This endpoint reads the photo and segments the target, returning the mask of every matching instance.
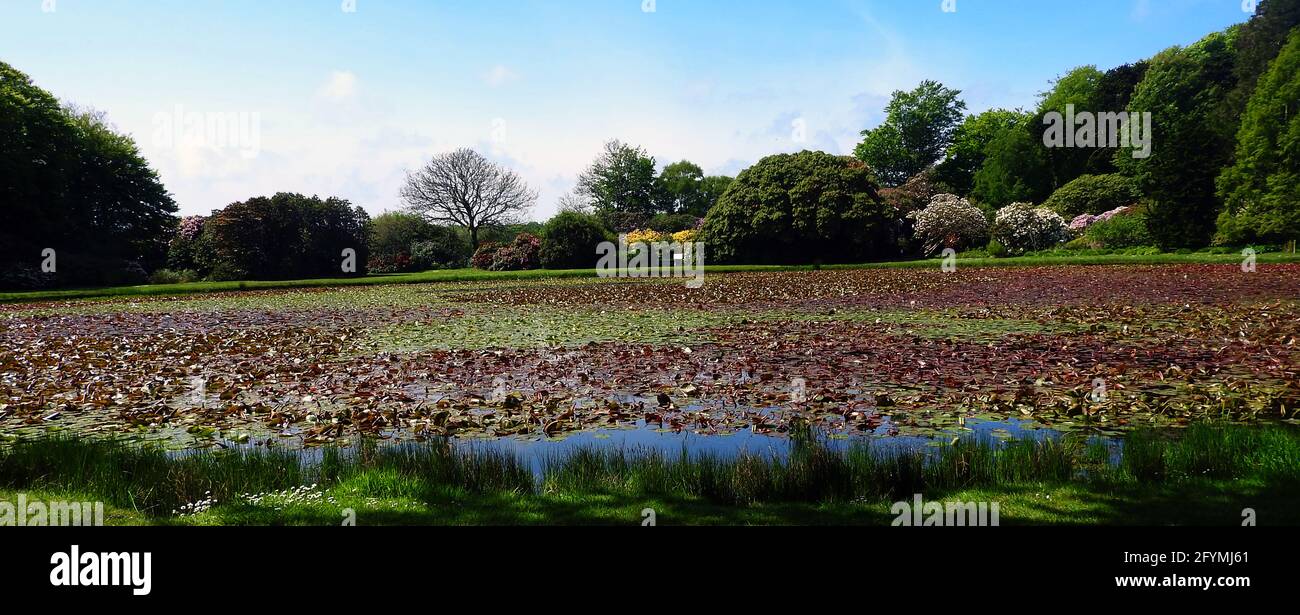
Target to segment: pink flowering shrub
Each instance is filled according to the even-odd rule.
[[[1125,206],[1127,207],[1120,207],[1106,212],[1098,216],[1096,222],[1104,222],[1109,221],[1114,218],[1121,215],[1125,215],[1131,212],[1133,208]]]
[[[1068,226],[1069,230],[1076,234],[1079,234],[1086,230],[1090,225],[1097,221],[1098,217],[1090,214],[1081,214],[1072,221]]]
[[[472,260],[472,264],[475,268],[496,271],[515,271],[537,269],[541,267],[540,258],[541,239],[536,236],[528,233],[520,233],[511,244],[500,245],[489,243],[483,244],[475,254]]]
[[[177,238],[186,241],[195,241],[201,234],[207,219],[205,216],[188,216],[181,220],[177,234]]]
[[[1075,218],[1067,227],[1073,234],[1078,235],[1083,233],[1091,226],[1099,222],[1107,222],[1118,216],[1125,215],[1132,211],[1132,207],[1121,207],[1106,212],[1099,215],[1082,214]]]

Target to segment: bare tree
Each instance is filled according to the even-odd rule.
[[[585,214],[590,214],[594,212],[595,206],[591,203],[590,199],[575,191],[570,191],[561,196],[557,201],[559,212],[573,212]]]
[[[474,249],[479,247],[479,230],[485,226],[508,223],[535,204],[538,195],[514,172],[494,163],[472,149],[459,149],[450,153],[438,155],[417,172],[409,172],[400,195],[411,210],[433,221],[456,224],[467,229]]]

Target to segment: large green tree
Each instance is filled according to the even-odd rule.
[[[766,157],[739,175],[706,218],[702,230],[702,239],[708,248],[707,257],[710,261],[725,263],[775,263],[856,262],[894,254],[895,246],[890,236],[891,224],[869,168],[858,159],[805,150],[796,154],[783,154]]]
[[[323,199],[291,193],[278,193],[270,197],[258,197],[232,204],[216,212],[205,222],[199,249],[199,262],[216,279],[288,279],[338,276],[350,273],[364,274],[368,256],[368,216],[364,210],[338,198]],[[355,251],[355,271],[345,271],[343,250]]]
[[[1057,113],[1064,117],[1072,108],[1074,112],[1122,111],[1124,108],[1104,109],[1099,103],[1099,89],[1105,75],[1094,66],[1083,66],[1074,69],[1055,81],[1052,88],[1043,94],[1034,120],[1029,123],[1031,134],[1038,143],[1042,143],[1044,134],[1048,129],[1048,124],[1044,120],[1049,113]],[[1043,156],[1046,163],[1046,169],[1050,176],[1047,181],[1054,191],[1087,172],[1090,160],[1099,150],[1085,147],[1051,148],[1045,146]]]
[[[1139,190],[1149,201],[1148,226],[1159,246],[1166,249],[1209,245],[1222,203],[1216,194],[1215,179],[1230,160],[1237,121],[1232,115],[1227,96],[1235,86],[1233,40],[1237,32],[1235,27],[1223,32],[1212,34],[1186,48],[1172,47],[1154,57],[1144,78],[1135,91],[1129,106],[1132,113],[1152,113],[1152,150],[1147,158],[1135,158],[1130,150],[1117,151],[1116,164],[1123,173],[1135,179]]]
[[[1235,68],[1238,84],[1230,99],[1234,112],[1243,113],[1260,80],[1286,43],[1290,32],[1300,24],[1300,0],[1260,0],[1251,19],[1242,25],[1235,41],[1237,56]]]
[[[29,77],[7,64],[0,63],[0,162],[0,265],[7,273],[39,270],[43,249],[55,249],[55,274],[42,277],[45,284],[115,284],[128,268],[137,271],[160,265],[165,257],[168,236],[176,224],[177,206],[130,137],[115,132],[100,114],[63,106],[52,95],[33,84]],[[0,285],[8,283],[0,273]]]
[[[975,175],[973,188],[971,194],[974,200],[987,207],[1002,207],[1014,202],[1041,202],[1051,194],[1053,186],[1046,156],[1046,150],[1040,138],[1036,138],[1031,126],[1032,116],[1024,115],[1017,121],[1001,130],[989,143],[986,149],[984,163]]]
[[[975,175],[985,162],[989,145],[1001,133],[1023,121],[1025,115],[1021,112],[1002,109],[994,109],[975,115],[970,115],[954,132],[951,145],[948,150],[947,156],[936,168],[933,180],[945,186],[955,194],[968,195],[973,190]]]
[[[897,186],[929,167],[942,158],[952,142],[953,134],[962,120],[966,105],[960,98],[961,91],[948,88],[937,82],[927,80],[911,91],[895,91],[886,110],[886,119],[878,128],[862,131],[863,141],[855,148],[855,156],[868,164],[882,183],[887,186]]]
[[[659,200],[657,212],[661,214],[676,214],[703,217],[726,189],[733,178],[720,176],[706,176],[700,166],[685,160],[668,165],[658,174],[656,195]]]
[[[614,140],[606,143],[602,152],[578,180],[576,191],[601,213],[616,212],[649,216],[655,214],[659,203],[656,161],[643,149]]]
[[[1224,170],[1218,181],[1219,192],[1228,207],[1219,218],[1219,240],[1226,243],[1241,243],[1259,241],[1285,241],[1300,238],[1300,28],[1297,28],[1262,79],[1250,100],[1237,135],[1235,164]]]

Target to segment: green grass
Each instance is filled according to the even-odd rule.
[[[568,278],[597,278],[595,269],[571,270],[544,270],[501,272],[461,269],[405,274],[379,275],[345,278],[275,281],[215,282],[62,290],[0,293],[0,303],[59,301],[90,298],[170,296],[250,290],[261,290],[478,281],[499,281]],[[959,267],[1016,267],[1070,265],[1235,264],[1241,262],[1241,255],[1198,252],[1186,254],[1051,254],[1006,258],[964,257],[959,260]],[[937,259],[845,265],[828,265],[824,269],[906,268],[939,268],[941,261]],[[705,266],[706,273],[711,274],[762,271],[789,271],[812,270],[811,266],[722,266]],[[1256,258],[1259,264],[1300,262],[1300,255],[1280,253],[1263,253]]]
[[[596,269],[570,270],[486,271],[474,269],[457,269],[405,274],[374,275],[357,277],[270,281],[204,282],[158,285],[0,293],[0,303],[55,301],[107,297],[136,297],[169,296],[254,290],[296,289],[330,287],[401,285],[449,282],[504,281],[575,278],[597,278]],[[710,266],[705,269],[710,273],[722,273],[746,271],[777,271],[809,268],[804,267],[735,266]]]
[[[836,451],[808,435],[794,437],[788,456],[673,454],[638,450],[584,449],[546,460],[538,477],[516,456],[486,447],[453,447],[444,441],[386,446],[368,442],[346,449],[325,449],[309,459],[297,451],[257,449],[169,454],[155,448],[57,438],[18,442],[0,450],[0,501],[26,492],[30,500],[105,501],[112,524],[304,525],[341,523],[344,509],[354,510],[358,524],[640,524],[643,509],[654,509],[660,524],[889,524],[889,505],[921,493],[930,501],[999,501],[1006,524],[1234,524],[1245,507],[1258,510],[1264,523],[1300,524],[1300,435],[1293,428],[1198,425],[1180,432],[1136,432],[1118,457],[1105,445],[1076,438],[1002,443],[964,439],[936,449],[895,452],[864,444]],[[189,504],[216,500],[195,514],[175,515]]]

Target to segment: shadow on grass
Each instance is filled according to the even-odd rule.
[[[1080,525],[1157,527],[1162,526],[1241,526],[1247,509],[1255,510],[1260,526],[1300,526],[1300,491],[1294,483],[1195,479],[1166,484],[1121,484],[1099,481],[1046,485],[1017,485],[983,489],[938,491],[927,494],[926,499],[968,501],[995,501],[1001,504],[1001,525]]]
[[[701,525],[748,526],[815,526],[888,525],[893,518],[886,514],[888,506],[859,504],[840,505],[791,503],[730,506],[694,500],[603,494],[576,496],[544,496],[495,493],[491,494],[446,494],[433,497],[427,501],[394,508],[362,505],[355,509],[355,524],[362,526],[640,526],[650,517],[658,526]],[[288,506],[281,510],[270,507],[241,504],[220,506],[190,520],[178,521],[185,524],[277,526],[335,526],[343,524],[346,501],[336,506]],[[173,520],[161,520],[164,524],[178,522]]]

